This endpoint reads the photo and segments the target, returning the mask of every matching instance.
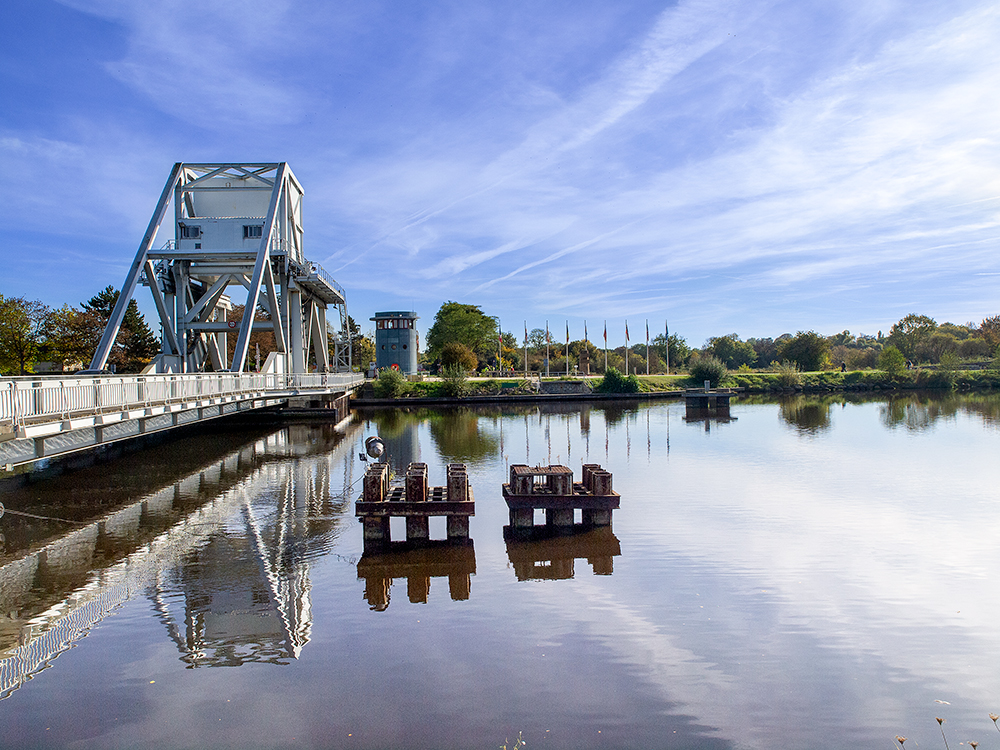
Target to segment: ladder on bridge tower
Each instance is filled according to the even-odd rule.
[[[250,335],[255,331],[271,331],[276,345],[261,370],[275,373],[306,373],[313,364],[318,372],[351,370],[350,342],[345,292],[319,264],[307,261],[303,248],[302,203],[304,190],[286,163],[174,164],[89,368],[103,370],[138,282],[150,287],[162,329],[161,351],[147,370],[162,373],[201,372],[207,370],[245,372],[250,351]],[[226,291],[232,284],[247,292],[242,320],[227,319],[233,305]],[[174,211],[174,238],[155,248],[157,234],[171,206]],[[334,335],[334,358],[330,362],[328,328]],[[236,335],[234,353],[229,357],[229,336]],[[337,308],[336,316],[329,316],[330,307]],[[259,306],[266,315],[255,314]]]

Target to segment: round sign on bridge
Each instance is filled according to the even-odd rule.
[[[237,326],[237,321],[233,320],[232,321],[228,321],[228,327],[231,329],[235,329]]]
[[[398,371],[400,368],[398,364],[399,363],[394,363],[391,365],[391,369]]]

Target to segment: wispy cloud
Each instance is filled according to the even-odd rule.
[[[105,64],[109,73],[147,98],[153,105],[172,118],[213,129],[247,126],[280,126],[295,122],[302,114],[298,93],[278,69],[282,46],[289,41],[282,31],[284,18],[291,8],[287,0],[270,1],[252,0],[234,3],[223,0],[205,0],[194,6],[162,0],[151,0],[139,4],[117,0],[62,0],[69,6],[123,24],[130,32],[126,57]]]
[[[923,299],[940,307],[927,313],[966,320],[997,312],[988,274],[1000,272],[1000,257],[991,252],[1000,221],[997,143],[1000,13],[991,3],[784,3],[684,0],[664,10],[662,5],[509,8],[498,16],[486,6],[442,6],[432,12],[377,3],[358,8],[307,2],[205,2],[194,10],[161,0],[139,5],[122,0],[65,0],[66,5],[112,23],[124,39],[91,64],[107,78],[102,104],[0,122],[6,170],[0,188],[6,207],[62,227],[93,224],[97,194],[131,231],[147,221],[161,181],[174,160],[287,158],[306,187],[307,251],[355,294],[352,306],[381,307],[400,289],[429,315],[445,299],[461,298],[502,314],[587,316],[663,315],[697,341],[722,330],[767,336],[792,328],[891,324],[900,309]],[[953,270],[971,279],[957,295],[926,279]],[[137,95],[128,103],[116,101],[123,90]]]

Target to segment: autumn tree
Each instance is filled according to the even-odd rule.
[[[16,372],[22,375],[28,374],[30,365],[35,361],[40,347],[44,340],[50,309],[39,300],[28,300],[23,297],[5,298],[0,294],[0,368],[5,372]]]
[[[272,330],[254,329],[250,335],[247,350],[247,359],[245,364],[244,371],[250,371],[256,367],[259,352],[260,366],[264,364],[268,355],[277,349],[276,341]],[[237,321],[237,328],[241,323],[245,313],[245,305],[234,305],[228,316],[229,321]],[[227,337],[228,360],[231,367],[238,337],[235,333]],[[270,321],[270,314],[259,305],[255,312],[254,321]]]
[[[1000,345],[1000,315],[989,317],[984,319],[977,330],[979,337],[985,340],[990,348],[990,353],[995,352]]]
[[[441,362],[444,367],[451,367],[456,366],[466,371],[472,371],[476,369],[478,362],[476,355],[469,347],[462,343],[457,341],[451,341],[442,346],[441,358]]]

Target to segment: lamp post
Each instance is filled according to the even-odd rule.
[[[498,352],[497,367],[498,373],[502,373],[502,333],[501,324],[499,316],[490,316],[492,320],[496,321],[497,331]]]

